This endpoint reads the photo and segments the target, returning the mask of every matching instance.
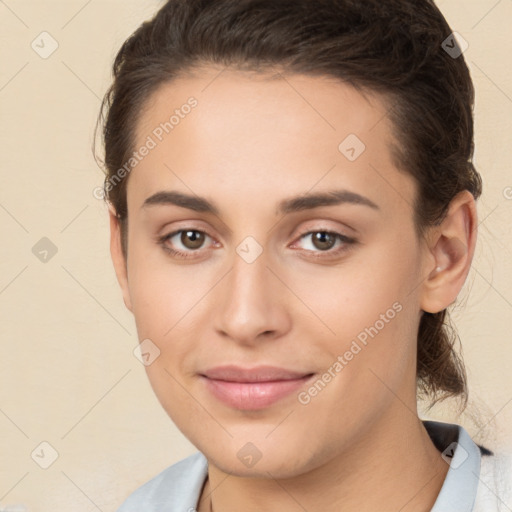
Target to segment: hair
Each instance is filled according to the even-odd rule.
[[[178,0],[168,0],[151,20],[146,21],[124,42],[113,63],[113,82],[103,99],[97,125],[102,120],[106,173],[103,190],[106,201],[113,206],[120,223],[123,252],[127,259],[127,208],[126,187],[129,174],[120,179],[118,171],[128,162],[134,150],[137,122],[149,98],[162,85],[204,66],[222,66],[261,73],[278,69],[285,72],[336,78],[362,92],[376,93],[386,107],[394,139],[391,150],[394,163],[399,170],[413,176],[417,184],[414,212],[417,234],[423,235],[426,229],[441,222],[453,198],[461,191],[469,190],[476,200],[482,192],[482,180],[473,165],[473,118],[474,88],[463,55],[449,54],[442,45],[453,33],[444,17],[431,0]],[[450,397],[459,397],[466,408],[468,397],[465,367],[454,346],[457,336],[449,324],[447,309],[437,313],[422,312],[417,335],[417,393],[423,398],[430,398],[430,408],[438,401]]]

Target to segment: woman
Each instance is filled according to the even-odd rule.
[[[166,412],[199,452],[164,471],[129,496],[119,511],[293,511],[473,511],[504,499],[482,476],[493,452],[475,443],[461,425],[419,419],[416,397],[467,399],[465,373],[444,326],[447,307],[454,302],[468,275],[478,234],[475,201],[481,193],[481,178],[473,166],[473,88],[459,43],[439,11],[431,1],[271,0],[169,0],[151,21],[144,23],[124,44],[114,62],[114,83],[104,99],[105,193],[110,209],[112,259],[127,308],[134,314],[144,363],[153,389]]]

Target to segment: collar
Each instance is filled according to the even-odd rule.
[[[465,429],[460,425],[435,421],[421,420],[435,445],[442,454],[443,458],[450,466],[441,489],[435,502],[431,512],[444,512],[448,510],[457,510],[457,512],[473,512],[479,482],[481,461],[481,453],[479,448],[471,438]]]

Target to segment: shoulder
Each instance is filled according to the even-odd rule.
[[[494,512],[507,511],[512,508],[512,450],[500,451],[488,455],[482,453],[478,491],[475,503],[475,512],[485,512],[490,511]]]
[[[198,452],[167,468],[137,489],[123,502],[117,512],[154,512],[160,511],[166,508],[180,510],[186,512],[195,508],[207,475],[207,461],[202,453]]]

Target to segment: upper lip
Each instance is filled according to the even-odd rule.
[[[203,372],[202,375],[210,379],[234,382],[260,382],[286,380],[290,380],[302,378],[312,374],[307,372],[295,371],[272,366],[261,366],[250,368],[244,368],[233,365],[226,365],[212,368]]]

